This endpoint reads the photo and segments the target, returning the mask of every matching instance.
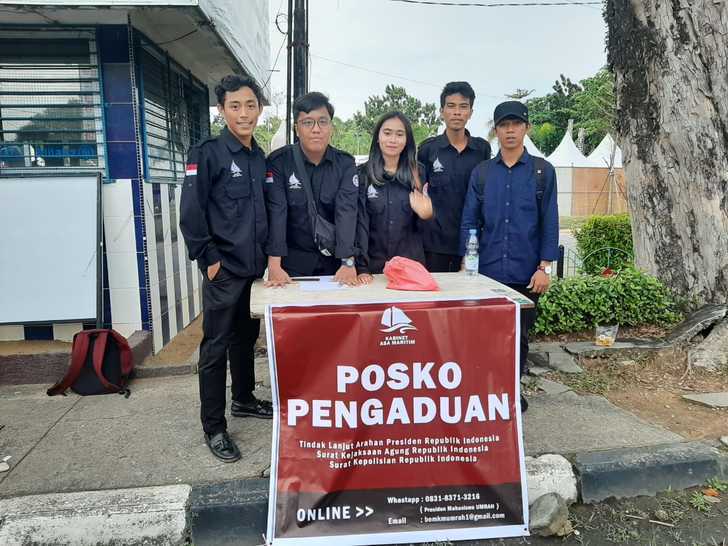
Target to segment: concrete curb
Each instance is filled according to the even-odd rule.
[[[191,542],[196,546],[212,545],[221,546],[248,544],[257,545],[264,543],[263,534],[266,528],[267,520],[269,485],[269,479],[248,479],[192,487],[189,504]]]
[[[612,497],[631,497],[654,494],[671,488],[676,490],[697,486],[714,477],[728,477],[728,455],[708,442],[684,442],[643,448],[627,448],[582,454],[575,457],[573,466],[562,456],[550,454],[526,458],[530,506],[541,496],[554,492],[563,496],[569,504],[578,498],[585,503],[593,503]],[[255,545],[262,544],[266,523],[268,500],[268,479],[257,479],[194,487],[191,498],[191,534],[195,546],[244,544]]]
[[[88,546],[100,544],[139,544],[176,546],[187,543],[187,502],[191,489],[189,485],[170,486],[27,496],[0,500],[0,544],[7,546],[25,546],[31,544],[71,544],[79,546]]]
[[[137,379],[141,379],[176,376],[183,375],[190,375],[195,373],[195,368],[189,364],[174,364],[170,365],[164,365],[154,366],[144,365],[134,368],[134,377]]]
[[[576,456],[574,466],[577,474],[581,501],[588,504],[598,502],[611,497],[620,498],[652,495],[669,489],[680,490],[700,485],[710,478],[726,476],[728,471],[728,457],[713,445],[703,442],[684,442],[644,448],[624,448],[583,454]]]
[[[269,479],[243,479],[211,484],[185,485],[28,496],[0,500],[0,544],[11,546],[30,544],[118,545],[127,544],[180,545],[190,542],[196,546],[261,545],[266,527],[269,486]],[[728,454],[708,442],[685,442],[644,448],[626,448],[576,455],[573,466],[564,457],[550,454],[526,458],[530,505],[549,492],[564,495],[568,503],[574,502],[578,495],[583,503],[593,503],[612,497],[630,497],[653,494],[671,488],[677,490],[699,485],[711,477],[728,477]]]

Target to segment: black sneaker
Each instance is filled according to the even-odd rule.
[[[231,415],[237,417],[253,417],[267,419],[272,419],[273,415],[273,406],[271,402],[254,398],[252,400],[245,402],[238,402],[233,400],[231,404]]]
[[[213,455],[224,462],[233,462],[238,461],[241,457],[240,451],[235,443],[230,437],[227,432],[222,432],[211,435],[205,434],[206,443]]]
[[[523,395],[520,396],[521,412],[522,414],[526,412],[528,408],[529,405],[526,399]]]

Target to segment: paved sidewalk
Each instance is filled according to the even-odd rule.
[[[134,380],[131,397],[117,395],[49,397],[45,394],[46,385],[2,386],[0,390],[0,458],[9,457],[10,470],[0,475],[0,544],[188,544],[260,544],[266,515],[268,481],[264,476],[270,464],[271,420],[229,418],[229,429],[244,454],[241,461],[228,465],[213,458],[205,445],[199,421],[197,376],[188,375]],[[580,396],[562,387],[560,393],[529,396],[530,408],[524,419],[526,455],[553,453],[566,455],[580,472],[580,457],[587,457],[581,468],[593,470],[599,481],[591,486],[590,498],[599,498],[602,483],[609,482],[610,464],[615,461],[623,475],[612,487],[628,487],[633,478],[624,473],[622,461],[630,458],[630,448],[637,448],[639,461],[649,460],[640,449],[657,452],[685,439],[668,431],[645,422],[596,396]],[[686,458],[685,472],[696,480],[703,480],[701,472],[714,477],[723,463],[714,448],[701,445]],[[263,379],[255,394],[260,397],[271,397],[265,359],[257,359],[257,376]],[[103,532],[82,543],[73,538],[84,525],[89,535],[102,519],[109,518]],[[542,477],[548,482],[550,475],[531,477],[537,464],[530,462],[529,482],[534,494]],[[604,453],[604,461],[587,459],[595,453]],[[702,466],[694,473],[696,456]],[[137,513],[139,525],[129,525]],[[573,473],[565,478],[576,484]],[[138,533],[127,539],[124,532]],[[72,499],[87,499],[79,504]]]
[[[229,430],[240,446],[244,458],[236,464],[222,463],[213,458],[205,445],[199,421],[197,376],[190,375],[136,380],[131,385],[132,395],[127,399],[120,395],[47,397],[43,385],[0,387],[0,418],[5,426],[0,432],[0,458],[10,455],[10,471],[0,474],[0,497],[45,493],[164,485],[210,483],[238,479],[261,477],[270,464],[271,421],[247,418],[229,418]],[[626,447],[639,447],[682,441],[680,436],[646,423],[597,396],[579,396],[570,391],[558,395],[539,395],[529,398],[531,406],[524,420],[526,454],[533,455],[547,453],[572,454]],[[269,389],[264,383],[256,392],[256,396],[270,398]]]
[[[45,493],[180,484],[204,483],[261,476],[270,463],[271,420],[229,418],[229,430],[244,452],[243,460],[234,464],[223,463],[212,457],[204,442],[199,416],[197,375],[136,380],[131,385],[132,395],[127,399],[120,395],[48,397],[43,386],[0,387],[0,418],[5,426],[0,432],[0,458],[10,455],[10,472],[0,473],[0,497]],[[270,398],[270,391],[263,386],[255,394]]]

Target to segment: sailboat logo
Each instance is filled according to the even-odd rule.
[[[302,188],[302,184],[301,183],[296,176],[293,172],[289,178],[289,189],[293,190],[297,190]]]
[[[233,178],[242,176],[242,172],[238,165],[236,164],[234,160],[233,160],[230,167],[231,177]]]
[[[400,309],[394,306],[385,309],[380,323],[385,327],[380,330],[385,333],[391,333],[397,331],[401,334],[409,330],[418,330],[412,323],[412,320]]]

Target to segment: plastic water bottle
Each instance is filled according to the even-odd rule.
[[[466,248],[465,263],[465,270],[467,275],[472,276],[478,275],[479,261],[479,244],[477,236],[477,229],[469,229],[469,237]]]

